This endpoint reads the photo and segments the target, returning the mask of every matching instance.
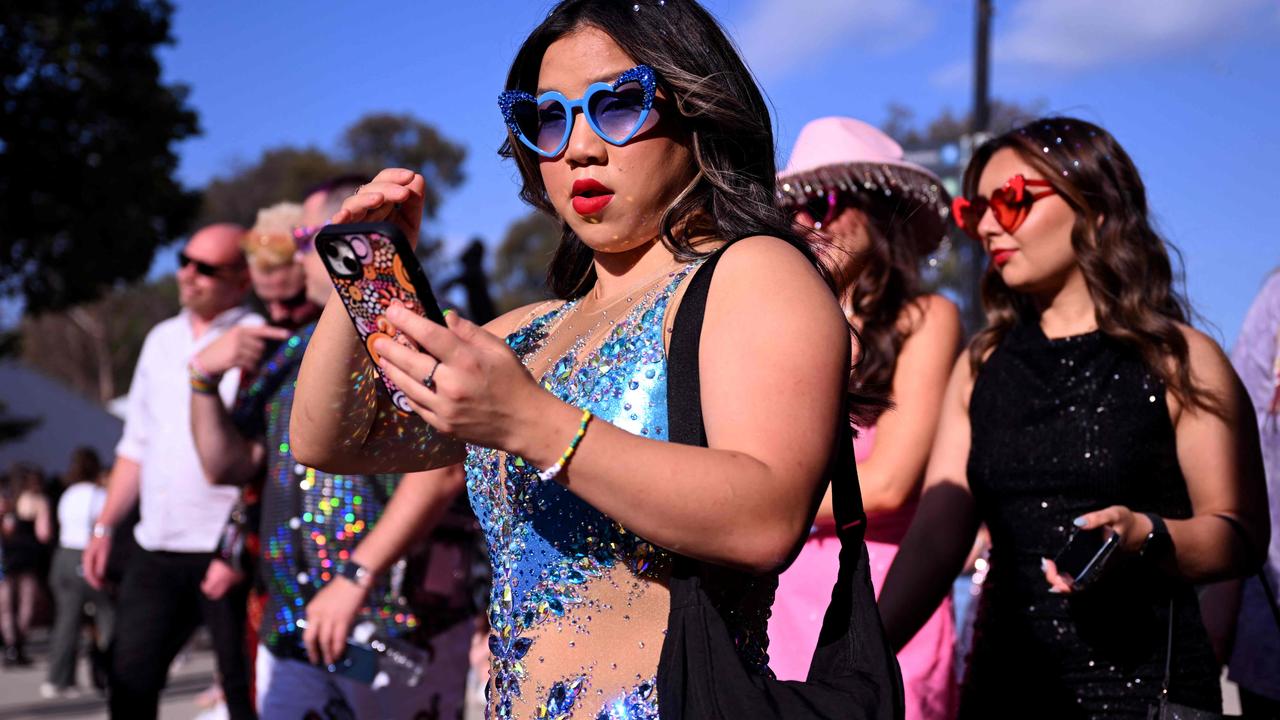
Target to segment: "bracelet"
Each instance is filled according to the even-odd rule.
[[[218,393],[218,385],[222,376],[215,376],[206,370],[196,357],[192,357],[188,365],[189,379],[191,389],[198,394],[214,395]]]
[[[589,423],[593,416],[590,410],[584,410],[576,434],[557,462],[551,467],[538,473],[539,480],[546,481],[554,479],[563,469],[572,457],[585,434]]]
[[[100,538],[109,537],[111,534],[111,527],[99,522],[93,524],[91,531],[92,538]]]

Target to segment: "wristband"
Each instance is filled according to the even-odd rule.
[[[110,527],[100,522],[95,522],[92,527],[91,532],[92,537],[97,538],[105,538],[111,536],[112,532]]]
[[[192,391],[199,394],[214,395],[218,393],[218,385],[222,376],[216,376],[208,372],[196,357],[192,357],[188,366],[189,380]]]
[[[371,588],[373,583],[373,575],[363,566],[353,561],[348,561],[341,566],[338,570],[338,574],[352,582],[362,589],[367,590]]]
[[[585,434],[593,415],[590,410],[584,410],[576,433],[569,445],[555,464],[538,474],[539,479],[543,481],[549,481],[557,477],[575,453],[577,448]]]

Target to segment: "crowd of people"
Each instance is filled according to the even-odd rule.
[[[180,314],[151,329],[133,375],[123,436],[108,472],[89,451],[76,453],[55,502],[30,467],[13,470],[4,493],[0,598],[7,663],[19,663],[43,571],[57,605],[46,694],[72,692],[85,609],[93,620],[92,653],[114,718],[154,718],[171,662],[201,623],[216,650],[219,689],[230,718],[455,718],[465,716],[469,676],[485,686],[485,718],[816,718],[1137,717],[1223,710],[1219,676],[1227,665],[1247,717],[1280,717],[1280,546],[1270,530],[1280,508],[1280,273],[1266,281],[1230,357],[1193,324],[1134,162],[1106,129],[1073,117],[1043,117],[994,137],[974,151],[957,198],[885,134],[856,118],[826,117],[807,124],[778,173],[768,104],[725,33],[694,0],[563,0],[519,48],[498,107],[526,202],[561,221],[562,239],[546,273],[550,299],[488,318],[448,311],[443,325],[392,304],[366,343],[337,296],[314,238],[326,223],[387,222],[417,240],[426,180],[405,168],[330,179],[301,197],[263,208],[251,229],[220,223],[193,232],[179,255]],[[929,290],[920,268],[959,232],[990,256],[980,289],[987,322],[967,338],[954,300]],[[987,568],[973,617],[951,606],[953,580],[977,563]],[[382,390],[379,374],[396,383],[411,413]],[[1083,570],[1069,551],[1098,539]]]

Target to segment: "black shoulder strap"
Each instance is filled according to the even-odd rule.
[[[694,274],[676,311],[668,354],[668,390],[667,394],[669,438],[672,442],[705,447],[707,443],[701,408],[699,365],[700,336],[702,331],[706,302],[715,268],[729,242],[714,252]],[[836,454],[830,474],[833,484],[833,510],[841,541],[852,538],[857,542],[862,541],[864,513],[854,465],[850,429],[847,423],[842,423],[837,443]]]
[[[667,398],[670,442],[706,447],[707,443],[701,408],[699,368],[700,337],[703,324],[706,303],[715,267],[728,244],[715,251],[695,272],[676,311],[668,353],[668,387]]]

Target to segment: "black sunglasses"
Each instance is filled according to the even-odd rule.
[[[228,272],[237,270],[244,266],[239,264],[235,265],[218,265],[205,262],[191,258],[183,251],[178,252],[178,260],[179,268],[184,268],[189,265],[193,265],[197,273],[207,277],[220,277]]]

